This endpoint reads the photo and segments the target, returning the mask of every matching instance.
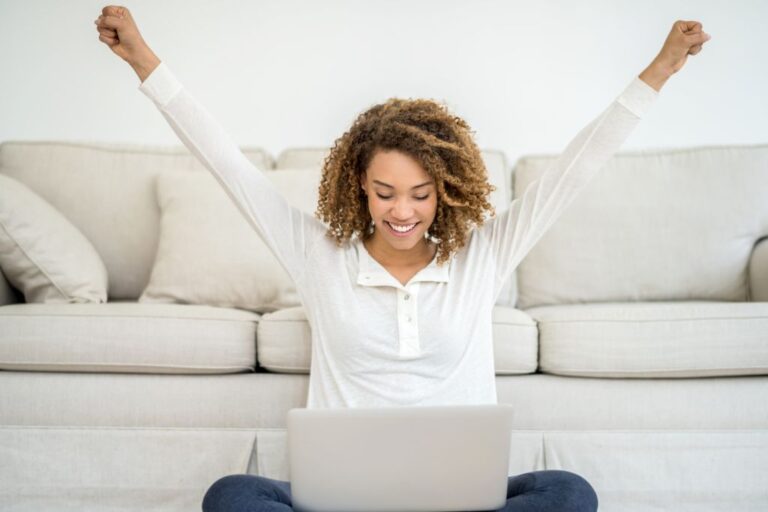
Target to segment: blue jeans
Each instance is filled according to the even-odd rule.
[[[597,510],[598,500],[596,493],[589,483],[580,476],[570,472],[559,470],[546,470],[527,473],[508,478],[507,503],[495,512],[593,512]],[[290,483],[253,475],[237,474],[223,477],[215,482],[205,494],[202,505],[203,512],[286,512],[292,510]]]

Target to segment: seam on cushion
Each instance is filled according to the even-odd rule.
[[[167,151],[158,148],[150,149],[134,148],[127,144],[125,148],[121,148],[118,144],[114,146],[100,147],[94,144],[53,141],[26,141],[10,140],[2,142],[2,145],[15,146],[47,146],[71,148],[84,148],[96,151],[114,153],[125,153],[146,154],[168,156],[176,156],[191,157],[194,161],[194,156],[190,154],[188,150],[182,146],[183,149],[177,149],[173,147],[168,147]],[[243,146],[240,151],[257,152],[271,160],[273,159],[264,148],[259,147]]]
[[[55,289],[60,293],[62,297],[66,299],[71,299],[68,295],[64,293],[57,283],[55,283],[44,269],[39,265],[35,259],[30,256],[22,245],[18,243],[17,239],[11,236],[5,224],[0,219],[0,227],[2,227],[7,236],[19,249],[23,254],[44,276]]]
[[[762,143],[754,144],[711,144],[707,145],[661,148],[646,150],[624,150],[619,156],[643,156],[674,153],[690,153],[702,150],[761,150],[768,149],[768,144]],[[44,145],[66,147],[83,147],[101,151],[120,152],[134,152],[138,153],[155,152],[154,154],[177,154],[181,155],[188,154],[187,150],[168,148],[169,153],[165,153],[159,149],[147,150],[137,148],[133,149],[129,147],[122,149],[118,146],[105,148],[101,148],[91,144],[50,140],[36,141],[7,140],[0,143],[0,147],[5,146],[40,146]],[[525,158],[556,158],[558,154],[530,154]],[[264,148],[256,147],[243,147],[250,151],[259,151],[270,157]],[[297,149],[313,149],[310,147],[304,148]]]
[[[221,366],[189,365],[178,366],[166,365],[157,365],[137,363],[121,363],[99,362],[86,361],[68,362],[52,362],[30,361],[7,361],[0,360],[0,365],[32,365],[37,366],[41,365],[52,366],[71,366],[75,365],[90,366],[106,366],[110,367],[121,366],[127,366],[158,369],[183,369],[187,368],[208,369],[237,369],[239,370],[250,369],[250,367],[236,366]]]
[[[300,367],[278,366],[271,364],[267,366],[260,364],[260,367],[271,371],[278,370],[276,371],[291,372],[295,372],[293,373],[301,372],[305,374],[309,374],[309,368]]]
[[[632,373],[673,372],[691,371],[695,372],[706,371],[724,371],[728,370],[751,371],[755,370],[764,371],[768,370],[768,365],[760,367],[698,367],[694,368],[690,367],[674,368],[661,368],[641,370],[621,370],[589,369],[581,368],[577,369],[571,368],[557,368],[557,372],[567,372],[582,373],[586,372],[604,374],[613,373]],[[545,373],[551,374],[552,369],[546,369]]]
[[[252,428],[236,427],[145,427],[97,426],[60,426],[38,425],[0,425],[0,430],[98,430],[124,430],[133,431],[137,430],[178,431],[200,431],[204,432],[225,431],[239,431],[246,432],[269,431],[284,431],[284,428],[266,427],[256,427]]]
[[[255,427],[251,428],[235,427],[134,427],[108,426],[60,426],[38,425],[0,425],[0,430],[102,430],[107,431],[112,430],[141,431],[145,430],[152,431],[199,431],[204,432],[227,431],[250,432],[287,432],[287,427]],[[622,434],[648,434],[653,433],[683,435],[691,433],[696,434],[728,434],[741,433],[751,435],[768,435],[768,429],[678,429],[674,430],[656,429],[639,430],[616,429],[606,429],[602,430],[590,429],[557,430],[541,429],[520,429],[516,428],[511,430],[512,434],[518,433],[527,434],[533,433],[554,434],[588,434],[592,433],[599,434],[611,433]]]
[[[72,314],[56,313],[34,314],[0,314],[0,321],[4,318],[34,318],[57,317],[67,318],[70,317],[87,317],[93,319],[119,319],[126,318],[126,319],[135,318],[165,320],[171,319],[175,320],[196,321],[210,321],[233,322],[248,324],[253,323],[257,323],[258,319],[233,319],[185,317],[179,316],[156,316],[134,315],[95,315],[92,313],[82,313]]]
[[[562,430],[536,429],[513,429],[512,433],[518,432],[523,433],[533,433],[540,432],[544,434],[577,434],[581,435],[614,433],[619,434],[667,434],[676,435],[699,434],[725,434],[732,435],[735,433],[743,433],[753,435],[768,435],[768,430],[764,429],[705,429],[670,429],[670,430],[654,428],[655,429],[639,429],[635,430],[621,429],[584,429]]]
[[[642,319],[632,320],[634,319],[603,319],[573,320],[537,320],[538,324],[557,323],[595,323],[599,322],[604,323],[635,323],[658,322],[669,322],[696,321],[725,320],[764,320],[768,321],[768,310],[765,316],[727,317],[698,317],[676,318],[664,318]]]
[[[624,150],[614,156],[636,158],[660,155],[694,153],[703,150],[763,150],[768,149],[768,144],[723,145],[704,145],[692,147],[679,147],[659,148],[648,150]],[[559,154],[545,153],[535,153],[524,156],[523,160],[540,159],[548,159],[557,158]]]

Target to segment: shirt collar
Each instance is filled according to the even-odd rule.
[[[358,256],[359,267],[357,280],[357,284],[365,286],[392,286],[398,288],[404,288],[404,286],[393,276],[377,261],[369,254],[361,239],[357,238],[354,243]],[[450,265],[453,258],[440,265],[437,264],[437,257],[435,256],[429,264],[412,277],[408,284],[419,282],[449,282]]]

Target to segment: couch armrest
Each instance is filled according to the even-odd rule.
[[[768,237],[764,237],[756,243],[750,258],[749,269],[749,278],[750,300],[756,302],[768,302]]]
[[[19,297],[0,269],[0,306],[8,304],[13,304],[19,302]]]

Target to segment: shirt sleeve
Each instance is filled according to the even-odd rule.
[[[606,162],[620,147],[658,96],[658,92],[640,79],[636,77],[604,112],[579,132],[553,164],[536,180],[529,184],[522,195],[512,201],[507,210],[486,221],[480,229],[488,240],[495,263],[495,292],[499,293],[502,286],[529,251]]]
[[[161,63],[138,88],[152,100],[180,139],[189,150],[213,175],[247,220],[295,282],[299,282],[306,267],[305,262],[316,240],[326,232],[325,225],[314,217],[289,205],[265,174],[251,163],[208,112],[188,93],[165,64]]]

